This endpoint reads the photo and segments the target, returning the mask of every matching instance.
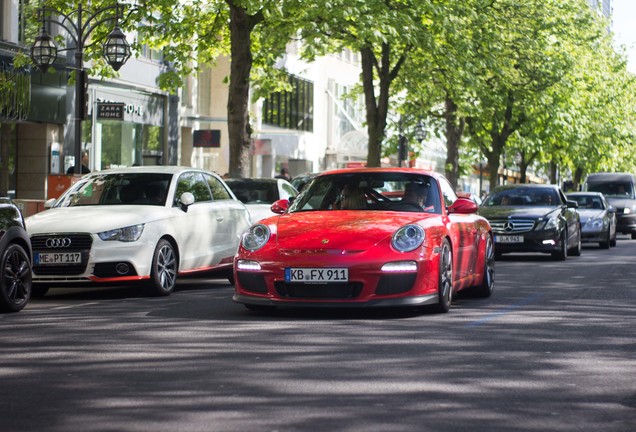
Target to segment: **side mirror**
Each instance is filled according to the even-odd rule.
[[[286,212],[288,208],[290,203],[289,200],[285,199],[281,199],[274,202],[270,207],[271,211],[277,214],[282,214]]]
[[[195,201],[194,195],[190,192],[185,192],[181,194],[180,199],[180,207],[184,212],[188,212],[188,207],[194,203]]]
[[[470,199],[466,198],[459,197],[452,205],[447,208],[448,213],[450,214],[454,213],[459,214],[470,214],[478,212],[478,207],[476,203]]]
[[[45,201],[43,207],[44,205],[44,209],[48,209],[52,208],[55,204],[57,200],[54,198],[52,198]]]
[[[570,200],[566,200],[566,206],[567,208],[571,208],[578,209],[579,207],[578,202],[576,201]]]
[[[610,205],[607,210],[610,213],[614,213],[614,215],[617,211],[616,208]]]

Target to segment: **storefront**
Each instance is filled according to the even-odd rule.
[[[89,88],[89,118],[84,127],[84,138],[83,149],[88,151],[92,170],[138,165],[163,165],[166,152],[165,120],[166,96],[143,92],[136,90],[93,85]],[[65,149],[64,165],[66,169],[74,163],[73,149]]]

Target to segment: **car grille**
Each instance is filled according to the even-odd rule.
[[[363,289],[363,283],[337,283],[315,284],[287,283],[280,281],[275,283],[275,287],[279,295],[289,298],[320,299],[351,299],[357,297]]]
[[[382,276],[379,281],[376,291],[376,295],[387,295],[404,293],[412,289],[414,283],[417,275],[416,273],[411,273],[407,274],[399,274]]]
[[[82,253],[81,264],[67,265],[33,265],[33,273],[40,276],[65,276],[78,275],[85,272],[92,243],[92,237],[88,234],[42,234],[31,236],[31,241],[33,253],[77,252]],[[47,246],[47,241],[51,239],[69,239],[71,244],[67,247],[52,248]]]
[[[526,232],[530,231],[533,229],[535,222],[533,219],[505,219],[501,220],[489,220],[493,233],[508,234]]]

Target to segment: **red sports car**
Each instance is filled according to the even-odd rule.
[[[435,173],[412,168],[361,168],[337,170],[321,174],[293,201],[279,200],[272,205],[272,210],[278,214],[253,225],[243,236],[234,261],[235,283],[234,301],[243,304],[250,310],[261,310],[279,307],[415,307],[426,306],[440,312],[448,312],[455,292],[471,287],[482,297],[489,297],[493,291],[495,274],[493,238],[488,220],[476,214],[477,206],[472,200],[458,197],[447,179]]]

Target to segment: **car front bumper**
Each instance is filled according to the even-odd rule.
[[[494,233],[495,241],[495,250],[497,254],[502,253],[527,252],[532,252],[549,253],[561,251],[561,236],[559,231],[555,230],[542,230],[540,231],[530,231],[519,233],[515,233],[514,236],[507,234]],[[523,238],[521,242],[510,242],[505,240],[515,236]]]

